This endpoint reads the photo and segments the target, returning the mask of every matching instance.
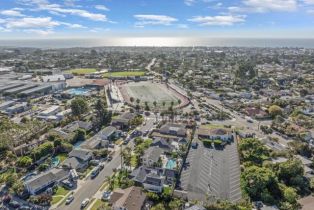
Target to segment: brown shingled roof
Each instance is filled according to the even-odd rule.
[[[115,207],[123,207],[129,210],[141,210],[145,202],[146,198],[146,197],[145,193],[143,193],[141,188],[139,187],[132,186],[132,187],[125,189],[124,190],[120,189],[115,190],[111,196],[110,201],[111,204]]]

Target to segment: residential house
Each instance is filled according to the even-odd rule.
[[[133,186],[125,189],[118,189],[114,190],[110,198],[109,202],[112,207],[113,210],[141,210],[144,208],[146,200],[146,195],[142,190],[140,187],[137,187]]]
[[[266,119],[270,117],[270,115],[266,112],[264,110],[254,107],[249,107],[245,108],[245,114],[250,117],[252,117],[258,119]]]
[[[167,139],[157,137],[155,138],[154,139],[151,145],[149,146],[154,147],[155,147],[155,146],[160,148],[167,152],[171,152],[174,148],[173,144],[172,146],[169,140]]]
[[[141,166],[137,168],[128,176],[138,185],[139,185],[143,186],[145,190],[156,192],[162,192],[163,186],[164,184],[171,185],[174,183],[177,176],[177,172],[175,170],[158,168],[154,168],[143,166]]]
[[[69,153],[68,157],[62,164],[63,167],[65,168],[74,169],[78,171],[82,171],[86,169],[88,167],[89,161],[93,158],[93,154],[92,151],[85,149],[74,149]]]
[[[35,195],[45,191],[47,189],[52,186],[69,177],[69,171],[65,169],[61,169],[53,168],[46,172],[40,174],[24,182],[24,185],[29,193],[32,195]]]
[[[187,131],[184,125],[180,124],[170,123],[166,123],[165,125],[161,126],[161,128],[159,130],[160,133],[166,135],[171,135],[179,137],[186,137],[187,133]]]
[[[202,206],[198,205],[192,205],[194,206],[184,208],[184,210],[206,210],[206,208]]]
[[[160,159],[161,155],[164,151],[163,149],[158,147],[159,146],[152,146],[154,147],[149,147],[145,152],[145,153],[142,157],[142,161],[143,165],[148,166],[156,166],[158,163]]]
[[[9,115],[18,114],[16,113],[21,113],[29,109],[30,108],[27,103],[28,102],[22,102],[24,103],[19,103],[6,109],[6,113]]]
[[[109,140],[109,141],[113,140],[118,137],[119,137],[119,133],[116,128],[112,126],[109,126],[107,127],[102,130],[101,130],[99,134],[102,139],[105,140]]]
[[[92,128],[92,123],[90,122],[79,121],[75,121],[71,123],[62,128],[62,130],[68,133],[76,131],[78,129],[82,129],[86,131],[90,131]]]
[[[200,127],[197,132],[198,138],[203,139],[209,139],[214,140],[219,139],[225,141],[229,141],[233,139],[233,137],[232,133],[229,129],[223,128],[208,128]]]
[[[142,166],[132,171],[129,177],[137,184],[140,185],[142,185],[146,190],[156,192],[162,192],[164,180],[163,175],[163,169],[159,168],[151,168],[144,166]]]
[[[112,123],[111,124],[119,129],[128,129],[130,125],[131,120],[132,120],[137,116],[136,114],[127,112],[128,113],[123,113],[123,114],[117,117],[112,119]]]

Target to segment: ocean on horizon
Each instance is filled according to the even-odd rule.
[[[44,48],[62,48],[85,47],[94,47],[117,46],[160,47],[191,47],[195,46],[218,47],[271,47],[276,48],[280,47],[297,48],[314,48],[314,39],[282,39],[264,38],[266,39],[258,38],[193,38],[171,37],[125,37],[121,38],[107,38],[101,39],[97,38],[93,39],[45,39],[9,40],[0,40],[0,46],[5,47],[21,47]]]

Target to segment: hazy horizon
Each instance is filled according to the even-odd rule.
[[[0,40],[0,47],[22,47],[45,48],[64,48],[87,47],[162,47],[192,47],[196,46],[213,47],[279,47],[302,48],[314,48],[314,39],[298,38],[226,38],[222,38],[212,37],[208,38],[204,37],[116,37],[118,38],[109,37],[104,39],[96,38],[72,38],[74,39],[66,38],[29,39],[14,39]]]

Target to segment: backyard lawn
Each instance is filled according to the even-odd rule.
[[[96,69],[94,68],[81,68],[79,69],[74,69],[66,71],[66,73],[79,74],[88,74],[96,72]]]
[[[109,73],[109,72],[103,74],[104,77],[108,77],[110,76],[115,77],[119,77],[134,76],[143,76],[145,75],[145,71],[123,71],[119,72],[113,72]]]

